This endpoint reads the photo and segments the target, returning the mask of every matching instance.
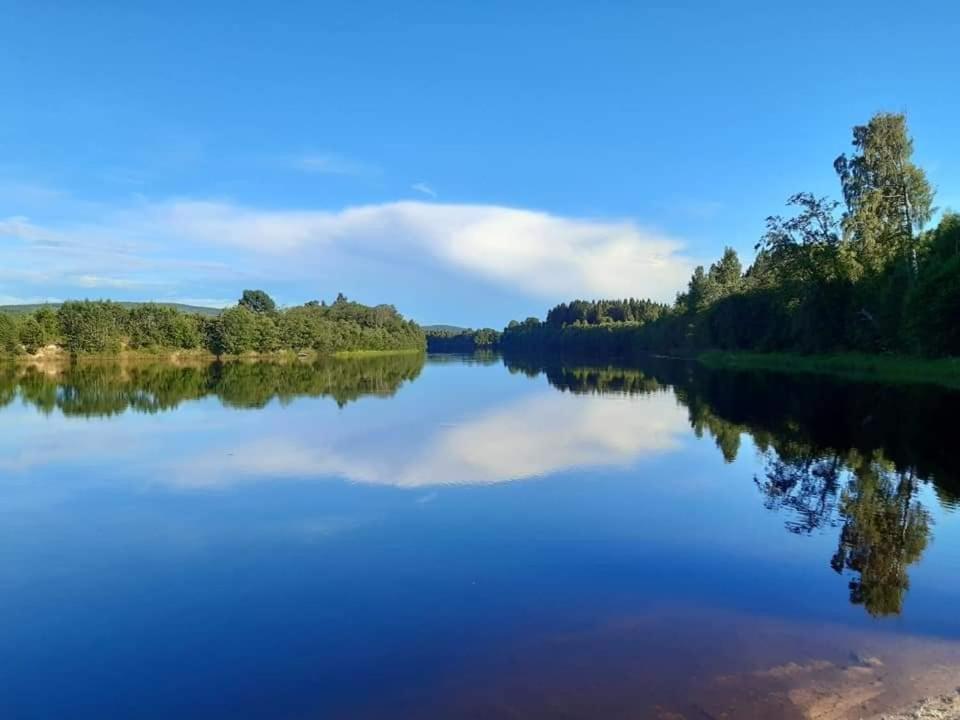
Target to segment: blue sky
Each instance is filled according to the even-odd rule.
[[[879,110],[906,111],[916,143],[916,157],[938,190],[938,206],[960,208],[957,78],[960,7],[952,3],[671,3],[671,9],[638,2],[227,3],[49,2],[1,2],[4,32],[0,59],[0,303],[81,297],[227,302],[247,287],[263,287],[286,305],[343,293],[366,302],[392,302],[417,321],[499,326],[574,296],[674,296],[695,263],[711,261],[730,244],[748,261],[766,215],[781,211],[786,196],[801,190],[839,195],[831,160],[849,147],[850,128]]]

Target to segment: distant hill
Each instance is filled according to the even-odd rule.
[[[170,303],[158,302],[157,305],[173,308],[183,313],[204,315],[210,317],[217,317],[222,311],[222,309],[199,306],[195,306],[178,303]],[[15,315],[28,314],[42,307],[48,307],[54,309],[59,308],[60,303],[41,303],[37,304],[0,305],[0,312]],[[148,303],[138,302],[118,302],[117,304],[126,308],[132,308]]]
[[[428,333],[434,332],[435,333],[443,332],[448,333],[459,333],[464,331],[468,328],[457,326],[441,324],[437,324],[433,325],[425,325],[421,326],[424,331]]]

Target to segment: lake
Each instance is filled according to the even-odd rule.
[[[297,364],[0,366],[0,716],[7,718],[583,718],[856,717],[955,685],[960,674],[960,467],[955,414],[960,395],[931,386],[895,387],[787,375],[717,372],[681,361],[651,358],[630,367],[576,365],[533,359],[405,355]]]

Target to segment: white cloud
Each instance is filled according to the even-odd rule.
[[[425,261],[499,284],[515,292],[552,301],[581,297],[650,297],[668,302],[685,283],[695,263],[684,255],[682,242],[629,220],[576,218],[505,206],[405,201],[352,207],[339,210],[266,210],[228,202],[180,200],[157,203],[145,202],[75,226],[45,227],[23,217],[0,219],[0,234],[40,243],[65,245],[74,254],[97,249],[99,263],[110,253],[131,271],[162,267],[170,271],[174,263],[188,264],[197,272],[263,272],[280,280],[302,277],[329,265],[331,248],[369,258],[402,258],[413,265]],[[98,276],[94,271],[74,269],[71,274]],[[202,262],[220,256],[222,262]]]
[[[301,266],[313,253],[333,246],[373,252],[389,250],[415,259],[419,253],[464,272],[478,275],[524,293],[558,300],[577,296],[650,297],[669,301],[689,277],[693,264],[682,252],[681,242],[626,220],[600,220],[569,218],[542,212],[500,206],[401,202],[353,207],[338,211],[279,211],[257,210],[226,203],[183,201],[151,207],[151,217],[140,220],[155,225],[155,232],[171,234],[197,243],[233,246],[257,253],[285,256],[287,268]]]
[[[416,191],[429,196],[433,198],[437,198],[437,193],[432,187],[427,184],[423,182],[419,182],[412,185],[411,188]]]

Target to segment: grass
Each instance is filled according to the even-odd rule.
[[[824,374],[858,380],[865,380],[901,384],[920,383],[933,384],[960,389],[960,358],[927,359],[908,356],[847,353],[808,355],[785,353],[765,353],[709,351],[698,356],[698,361],[708,367],[741,370],[761,370],[779,372]]]
[[[422,348],[407,348],[405,349],[369,350],[339,351],[332,353],[332,357],[343,358],[370,357],[375,356],[395,355],[400,354],[404,355],[411,354],[424,354],[426,351]]]

